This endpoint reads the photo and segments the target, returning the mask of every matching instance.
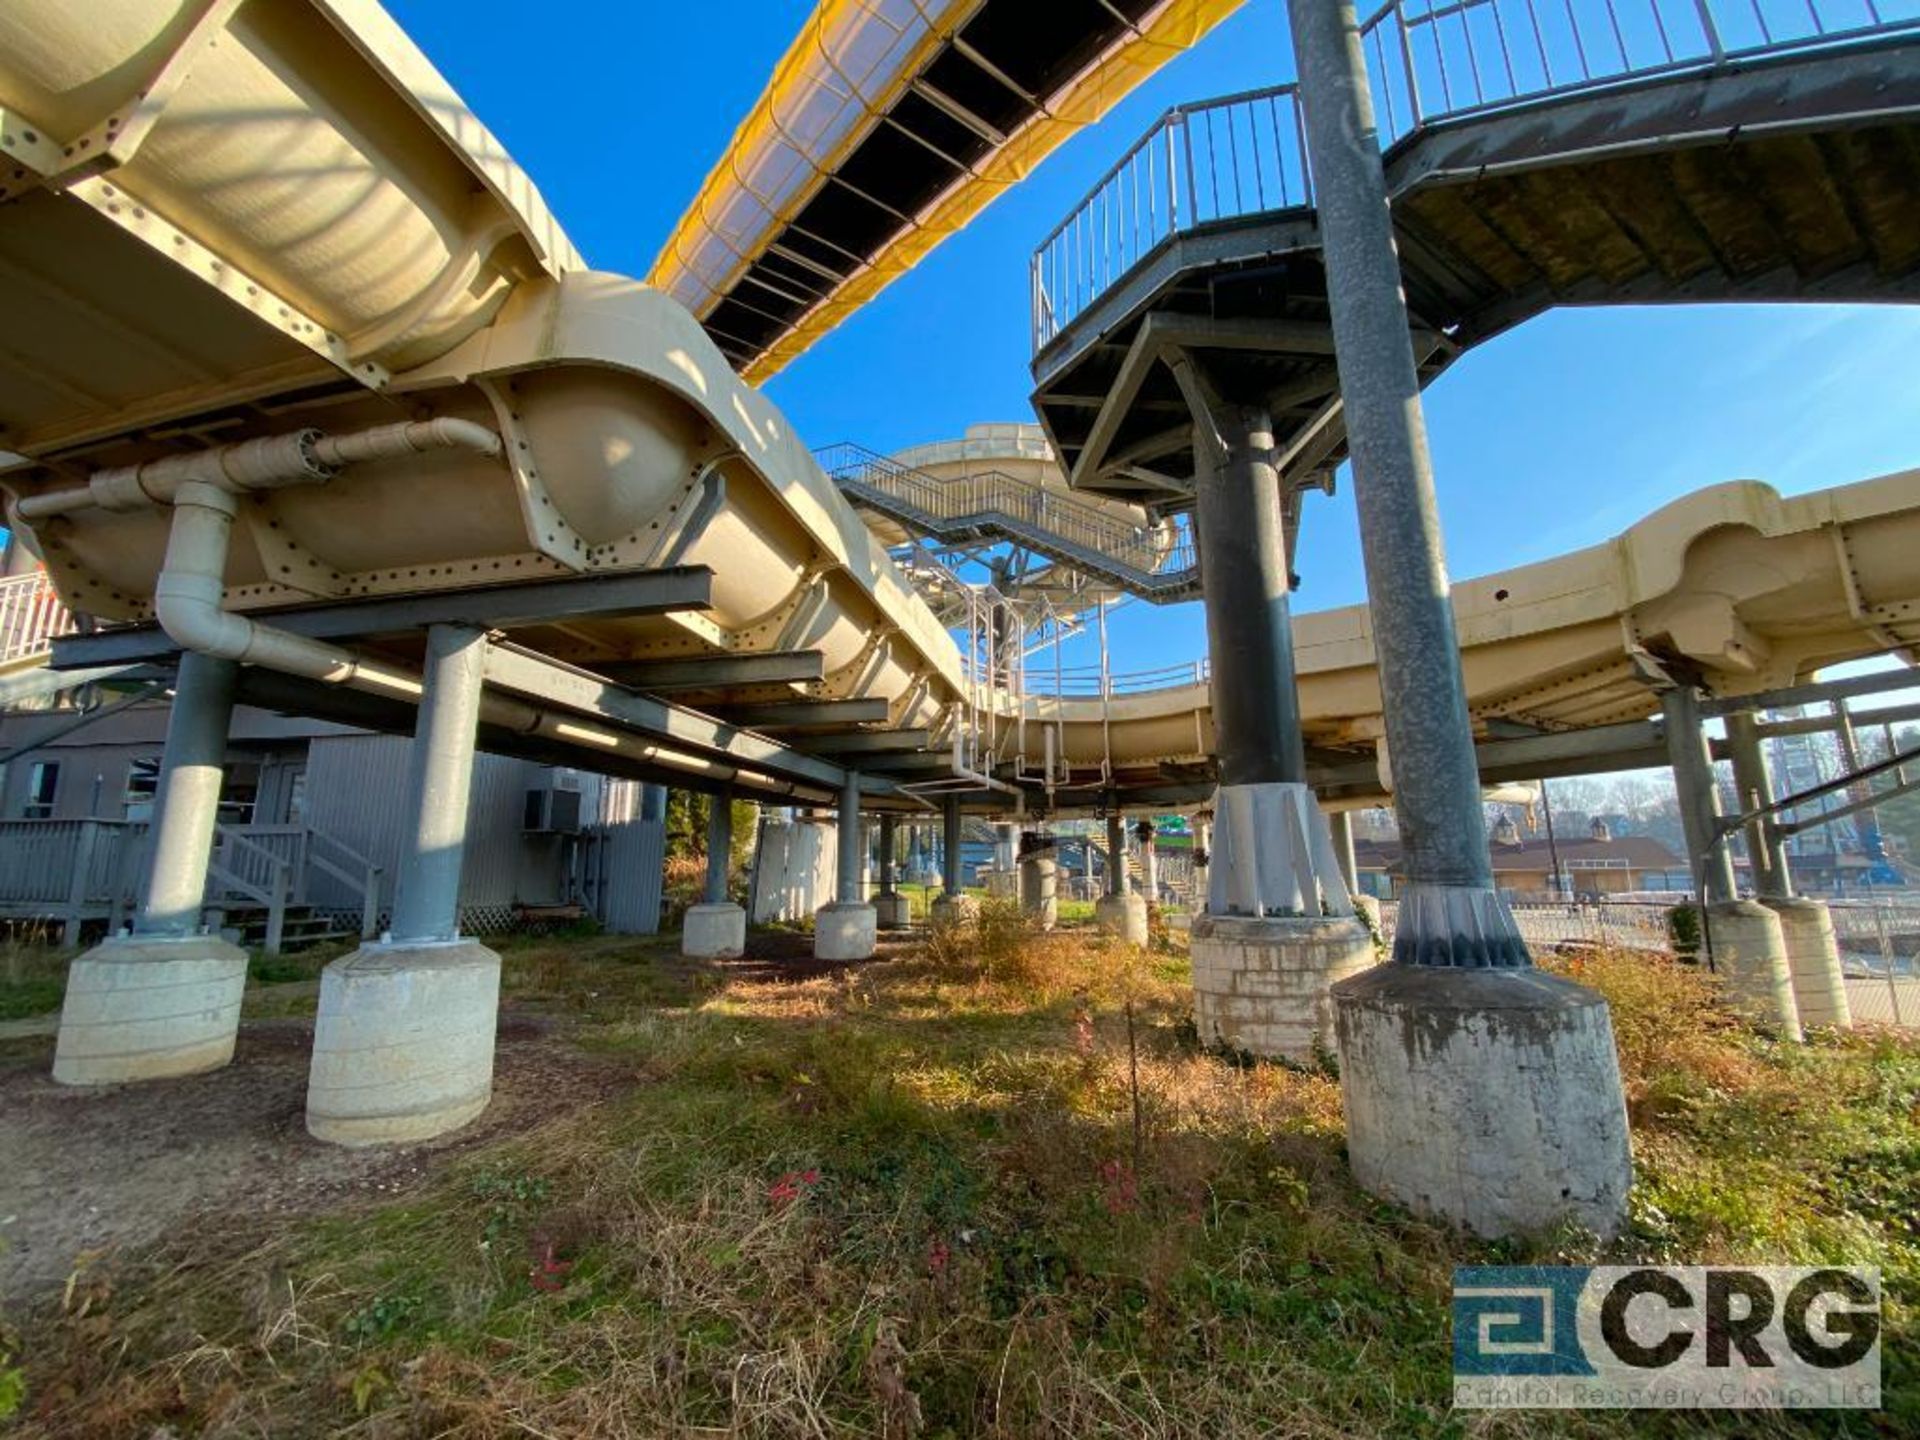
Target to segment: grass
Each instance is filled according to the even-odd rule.
[[[25,1382],[24,1433],[54,1436],[177,1434],[939,1436],[1887,1435],[1920,1431],[1912,1323],[1920,1281],[1920,1046],[1868,1033],[1781,1046],[1722,1012],[1696,971],[1644,959],[1597,955],[1573,968],[1613,1001],[1639,1168],[1629,1232],[1607,1246],[1574,1234],[1496,1246],[1470,1242],[1358,1192],[1344,1167],[1338,1083],[1322,1072],[1220,1061],[1193,1046],[1182,956],[1125,950],[1081,934],[1035,937],[993,902],[975,933],[937,938],[917,957],[798,983],[749,984],[681,965],[663,944],[604,939],[505,947],[509,1003],[553,1015],[625,1082],[604,1105],[453,1161],[408,1199],[283,1226],[236,1223],[91,1270],[0,1339]],[[1447,1305],[1452,1265],[1528,1259],[1879,1263],[1885,1273],[1887,1415],[1451,1413]]]
[[[59,1009],[64,993],[66,968],[74,952],[54,950],[46,946],[8,941],[0,944],[0,1021],[24,1019]]]

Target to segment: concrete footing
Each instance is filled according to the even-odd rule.
[[[1017,898],[1019,888],[1017,871],[1013,869],[987,871],[984,878],[985,889],[988,896],[994,898]]]
[[[150,937],[113,937],[74,960],[70,966],[52,1073],[55,1080],[66,1085],[100,1085],[192,1075],[222,1067],[232,1059],[247,971],[246,952],[216,936]]]
[[[909,928],[912,922],[910,897],[898,892],[883,892],[875,896],[872,903],[876,912],[877,927],[882,930],[899,930]]]
[[[822,906],[815,914],[814,957],[821,960],[847,961],[868,959],[874,954],[877,937],[877,917],[875,907],[869,903],[841,901]]]
[[[1772,910],[1753,901],[1734,901],[1707,906],[1706,915],[1713,968],[1725,981],[1728,998],[1736,1008],[1764,1023],[1778,1025],[1784,1034],[1797,1041],[1802,1035],[1780,916]]]
[[[735,904],[722,902],[691,906],[684,914],[680,950],[682,956],[690,958],[737,958],[743,954],[747,927],[745,908]]]
[[[1352,917],[1247,917],[1206,914],[1196,919],[1190,927],[1195,1023],[1202,1042],[1264,1057],[1306,1061],[1335,1049],[1331,986],[1376,964],[1379,958],[1364,922]]]
[[[1803,1027],[1851,1028],[1850,1006],[1830,908],[1824,903],[1806,898],[1764,898],[1759,902],[1774,912],[1779,919],[1798,1019]]]
[[[979,909],[978,898],[967,894],[950,895],[943,892],[933,900],[930,907],[930,923],[936,927],[941,927],[970,924],[977,918]]]
[[[307,1128],[317,1139],[347,1146],[416,1142],[456,1129],[484,1111],[491,1096],[500,971],[499,956],[474,940],[369,944],[327,966],[322,975],[307,1096]]]
[[[1052,854],[1022,860],[1019,870],[1021,906],[1023,911],[1040,929],[1050,931],[1056,927],[1058,920],[1057,890],[1058,884],[1057,864]]]
[[[1114,935],[1131,944],[1146,945],[1149,936],[1147,903],[1144,897],[1134,892],[1123,895],[1104,895],[1095,902],[1094,919],[1097,928],[1104,933]]]
[[[1489,1238],[1534,1233],[1571,1220],[1604,1237],[1623,1222],[1631,1175],[1628,1128],[1609,1012],[1598,993],[1533,968],[1478,970],[1387,964],[1348,979],[1333,989],[1350,1164],[1361,1186],[1425,1216],[1442,1219]]]

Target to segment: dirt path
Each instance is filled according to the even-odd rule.
[[[145,1244],[184,1225],[340,1208],[358,1197],[388,1199],[418,1186],[446,1158],[602,1099],[625,1082],[620,1071],[583,1053],[540,1021],[509,1013],[502,1019],[493,1103],[481,1120],[438,1142],[374,1151],[346,1151],[311,1140],[304,1129],[304,1102],[312,1029],[311,1020],[262,1020],[243,1023],[234,1064],[205,1076],[92,1091],[58,1086],[48,1077],[52,1039],[16,1040],[0,1048],[0,1303],[19,1304],[62,1282],[85,1252]]]

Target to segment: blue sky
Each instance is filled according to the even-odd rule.
[[[1719,480],[1757,477],[1790,494],[1920,465],[1920,311],[1898,307],[1697,307],[1558,310],[1472,352],[1427,392],[1426,410],[1452,574],[1479,576],[1601,540],[1682,493]],[[590,263],[607,270],[643,274],[812,6],[804,0],[664,4],[656,0],[550,0],[534,9],[504,0],[388,0],[389,8],[532,176]],[[1032,248],[1166,105],[1289,80],[1292,62],[1280,0],[1250,0],[1244,9],[1049,160],[1038,172],[767,387],[810,444],[852,439],[881,450],[956,436],[972,421],[1030,419],[1027,261]],[[1364,599],[1355,518],[1345,475],[1335,499],[1309,498],[1299,553],[1302,610]],[[1115,668],[1150,668],[1204,653],[1199,607],[1131,606],[1114,617]]]

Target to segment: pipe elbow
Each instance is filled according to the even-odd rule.
[[[206,576],[163,572],[155,589],[154,614],[163,632],[182,648],[216,658],[245,661],[251,648],[253,625],[244,618],[222,610],[219,582]]]

